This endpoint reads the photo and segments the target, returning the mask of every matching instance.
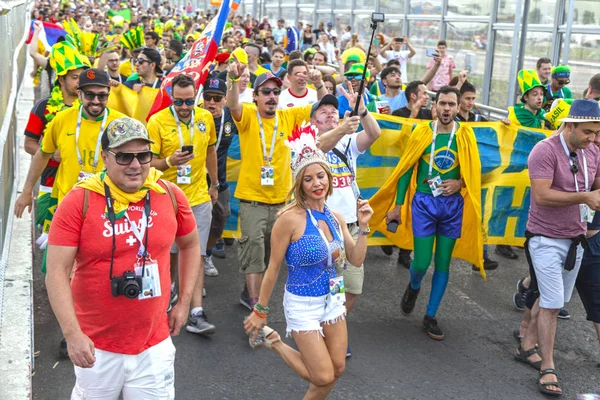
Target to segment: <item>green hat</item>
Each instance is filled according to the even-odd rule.
[[[134,29],[131,29],[122,35],[120,41],[127,49],[132,50],[145,46],[144,33],[143,27],[139,26]]]
[[[307,49],[304,52],[305,55],[307,53],[312,54],[316,54],[317,50],[315,48],[311,47]]]
[[[64,76],[69,71],[84,68],[90,68],[90,63],[88,57],[85,56],[78,52],[76,48],[72,44],[67,41],[56,43],[51,49],[51,53],[49,61],[51,66],[56,72],[58,76]]]
[[[525,103],[524,96],[527,92],[536,87],[542,87],[546,92],[546,87],[541,83],[538,75],[536,69],[525,69],[518,72],[518,83],[522,94],[521,101]]]
[[[101,140],[102,149],[105,150],[121,146],[133,140],[143,140],[150,144],[154,143],[149,137],[146,127],[138,120],[128,117],[122,117],[114,120],[108,125],[103,134]]]
[[[552,77],[559,78],[569,78],[570,76],[570,67],[567,65],[559,65],[552,68]]]
[[[344,73],[344,76],[358,75],[362,75],[364,71],[364,64],[356,63],[351,66],[349,70]],[[366,79],[370,79],[370,74],[368,70],[366,74]]]

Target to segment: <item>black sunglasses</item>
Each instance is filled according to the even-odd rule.
[[[89,91],[85,91],[83,92],[85,100],[90,100],[90,101],[97,97],[100,102],[108,101],[107,100],[109,96],[109,93],[98,93]]]
[[[572,163],[570,170],[573,174],[577,174],[579,170],[577,154],[575,152],[571,152],[569,155],[569,157]]]
[[[558,80],[557,78],[557,81],[558,85],[562,86],[564,85],[568,85],[570,83],[570,79],[564,80]]]
[[[266,96],[270,95],[272,92],[275,96],[279,96],[281,93],[281,89],[277,88],[261,88],[257,90]]]
[[[151,63],[152,61],[137,57],[139,58],[135,59],[135,63],[143,64],[144,62]]]
[[[222,101],[222,100],[224,96],[220,95],[203,94],[205,95],[203,95],[205,101],[208,102],[213,101],[217,103]]]
[[[153,153],[151,151],[147,151],[135,153],[131,153],[121,152],[115,153],[109,149],[108,152],[116,157],[115,158],[118,165],[130,165],[134,158],[136,158],[140,164],[146,164],[150,163],[153,157]]]
[[[188,106],[194,106],[195,104],[195,99],[184,99],[186,100],[180,99],[173,99],[173,104],[178,107],[183,105],[184,103]]]

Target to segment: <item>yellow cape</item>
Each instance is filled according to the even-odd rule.
[[[481,275],[486,278],[485,272],[483,268],[483,240],[481,198],[481,163],[474,133],[471,127],[459,125],[456,136],[461,173],[466,185],[461,192],[464,199],[464,208],[461,238],[458,239],[452,255],[465,260],[479,267]],[[413,249],[412,218],[411,205],[416,189],[416,178],[417,172],[413,173],[412,180],[407,192],[406,200],[401,208],[401,218],[402,222],[396,233],[388,232],[385,219],[387,213],[395,206],[398,181],[402,175],[411,168],[417,168],[418,161],[427,147],[431,145],[432,131],[428,122],[416,127],[409,138],[399,163],[389,178],[370,200],[374,213],[370,222],[371,229],[379,231],[397,246],[406,249]]]

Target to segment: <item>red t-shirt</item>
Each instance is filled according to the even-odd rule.
[[[170,297],[170,249],[175,237],[189,234],[197,227],[194,217],[183,191],[171,184],[178,206],[177,219],[169,193],[162,195],[155,192],[150,193],[151,212],[148,235],[148,251],[153,260],[158,262],[162,296],[142,300],[128,298],[122,295],[116,297],[112,296],[109,273],[112,243],[112,230],[110,222],[105,216],[105,197],[90,191],[86,216],[82,217],[84,189],[74,187],[63,200],[54,215],[49,234],[49,244],[57,246],[77,246],[76,267],[71,285],[77,317],[82,330],[93,342],[96,348],[122,354],[138,354],[166,339],[170,333],[166,311]],[[122,276],[124,271],[134,269],[139,243],[135,238],[126,219],[121,217],[115,224],[116,242],[113,275]],[[144,200],[130,205],[127,212],[130,218],[139,226],[143,219]]]

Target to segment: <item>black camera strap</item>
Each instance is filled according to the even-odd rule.
[[[113,202],[108,185],[105,182],[104,186],[105,190],[105,198],[107,209],[108,218],[111,224],[112,230],[112,242],[111,257],[109,273],[109,279],[112,279],[113,275],[114,253],[115,255],[116,245],[115,226],[116,216],[114,210]],[[144,206],[144,212],[146,225],[144,241],[144,253],[142,256],[142,277],[144,276],[145,270],[145,263],[148,253],[147,249],[148,247],[149,227],[148,227],[151,210],[150,197],[150,190],[147,190]]]

